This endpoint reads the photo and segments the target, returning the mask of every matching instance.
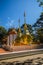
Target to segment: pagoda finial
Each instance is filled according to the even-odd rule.
[[[20,18],[18,21],[19,29],[20,27]]]
[[[26,13],[24,11],[24,32],[26,33],[27,28],[26,19]]]
[[[24,10],[24,17],[26,17],[26,14]]]
[[[24,24],[26,24],[26,13],[24,11]]]
[[[20,18],[18,21],[19,28],[18,29],[18,36],[21,37],[21,33],[20,22]]]

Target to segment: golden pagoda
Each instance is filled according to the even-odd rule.
[[[20,18],[18,21],[19,28],[18,26],[17,34],[17,38],[15,40],[16,44],[15,42],[15,45],[21,45],[21,37],[22,35],[20,25]]]
[[[22,37],[23,43],[24,44],[26,45],[29,44],[32,39],[32,37],[29,32],[26,22],[26,15],[24,11],[24,34],[23,32],[21,39]]]

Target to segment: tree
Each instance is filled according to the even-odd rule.
[[[39,1],[39,6],[43,6],[43,0],[37,0],[38,3]]]
[[[32,31],[32,26],[30,24],[26,24],[28,29],[31,34],[32,34],[33,30]],[[22,33],[24,30],[24,23],[21,27]]]
[[[37,31],[38,36],[41,43],[43,43],[43,28],[39,28]]]
[[[4,27],[0,26],[0,43],[3,43],[3,38],[6,36],[7,32],[7,31]]]
[[[34,30],[33,34],[34,32],[34,39],[36,40],[40,40],[42,43],[42,38],[43,32],[42,34],[43,30],[42,32],[43,28],[43,13],[41,13],[40,17],[33,26]],[[40,34],[39,35],[39,33],[40,33]]]

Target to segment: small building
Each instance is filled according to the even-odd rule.
[[[7,43],[8,47],[10,44],[12,46],[15,42],[16,36],[17,38],[17,33],[15,29],[13,28],[14,29],[10,29],[8,32]]]

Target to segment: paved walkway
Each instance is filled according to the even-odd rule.
[[[1,61],[0,62],[13,62],[18,61],[23,62],[29,59],[32,59],[40,57],[43,58],[43,54],[37,54],[35,55],[34,55],[22,57],[15,58],[3,60]]]
[[[5,49],[0,48],[0,53],[2,53],[9,52],[4,50]]]

